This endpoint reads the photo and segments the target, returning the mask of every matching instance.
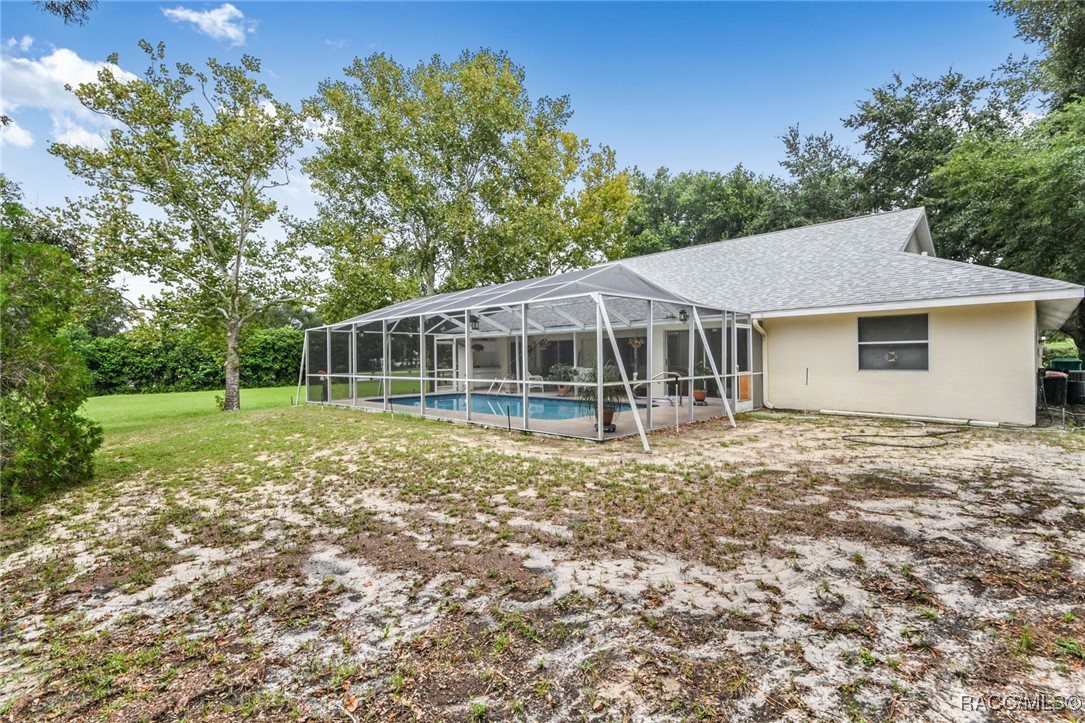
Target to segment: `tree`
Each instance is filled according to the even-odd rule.
[[[989,134],[975,132],[965,137],[933,177],[938,195],[939,223],[960,242],[957,257],[1025,273],[1049,276],[1085,285],[1085,100],[1069,103],[1021,133]],[[1078,307],[1078,317],[1064,328],[1081,348],[1085,348],[1085,305]]]
[[[320,326],[324,324],[323,316],[319,311],[297,302],[289,302],[277,305],[268,308],[259,320],[262,327],[269,329],[288,327],[296,329],[305,329]]]
[[[107,336],[119,332],[131,318],[131,309],[119,290],[110,286],[112,270],[98,262],[89,251],[89,245],[64,218],[65,212],[59,209],[47,209],[46,213],[32,211],[23,207],[21,191],[16,184],[0,173],[0,202],[3,206],[8,229],[25,243],[38,243],[52,246],[64,252],[75,266],[83,279],[83,288],[78,305],[72,310],[78,320],[92,336]]]
[[[225,410],[239,409],[239,346],[243,326],[275,305],[307,298],[315,291],[315,260],[302,253],[306,240],[295,233],[273,241],[261,233],[278,209],[268,190],[288,183],[292,156],[308,138],[303,115],[274,99],[266,86],[254,77],[261,70],[259,61],[246,54],[238,66],[208,60],[208,74],[180,62],[171,70],[165,63],[165,46],[152,47],[144,41],[139,45],[151,60],[143,79],[127,82],[115,76],[108,65],[99,73],[97,83],[79,85],[73,92],[85,107],[118,123],[101,149],[54,143],[49,150],[95,190],[97,195],[79,205],[98,259],[118,269],[146,275],[167,289],[146,303],[162,317],[188,324],[211,324],[225,336]]]
[[[1033,81],[1052,95],[1051,104],[1056,109],[1076,98],[1085,97],[1085,4],[1079,0],[1049,0],[1042,2],[1031,0],[994,0],[995,12],[1014,18],[1019,37],[1042,46],[1045,55],[1033,69]]]
[[[651,178],[639,173],[636,182],[637,198],[627,218],[626,230],[630,238],[627,255],[632,256],[713,242],[765,231],[766,213],[774,195],[778,192],[772,180],[758,176],[739,165],[727,174],[712,172],[681,173],[672,177],[667,168],[659,168]]]
[[[846,148],[835,143],[830,133],[802,136],[795,125],[782,138],[785,148],[785,157],[781,164],[789,173],[790,179],[776,182],[776,193],[771,194],[762,226],[765,231],[783,229],[852,217],[869,211],[868,201],[864,193],[860,177],[861,164]]]
[[[98,0],[35,0],[35,4],[44,11],[62,18],[64,24],[84,25],[89,19],[89,14],[98,4]]]
[[[590,151],[586,142],[580,141],[574,153],[551,158],[551,166],[538,173],[541,177],[526,188],[515,188],[508,193],[490,227],[471,247],[469,258],[449,275],[445,285],[451,289],[543,276],[578,269],[622,257],[626,251],[625,219],[635,200],[632,173],[618,170],[614,152],[608,148]],[[533,165],[536,161],[525,159],[525,165]]]
[[[319,308],[322,318],[333,322],[359,315],[417,296],[419,288],[416,282],[399,274],[400,264],[389,251],[380,236],[375,234],[356,235],[357,228],[329,223],[326,217],[311,234],[315,238],[320,238],[327,251],[330,278]]]
[[[89,376],[85,366],[72,349],[64,330],[76,320],[73,312],[83,291],[81,275],[64,250],[38,242],[32,230],[34,216],[17,202],[17,189],[7,182],[0,231],[0,362],[0,507],[7,510],[58,485],[88,481],[93,471],[93,454],[101,442],[101,428],[78,414],[86,398]]]
[[[320,208],[322,224],[347,228],[347,253],[355,253],[358,244],[380,243],[367,270],[383,276],[386,263],[395,265],[394,275],[423,293],[505,280],[587,261],[615,257],[625,243],[620,229],[631,194],[629,176],[617,171],[609,148],[592,152],[585,141],[564,129],[571,115],[568,98],[530,100],[524,84],[524,71],[503,54],[486,51],[463,53],[457,61],[448,64],[438,56],[409,70],[383,54],[356,61],[346,70],[347,80],[325,81],[307,107],[325,128],[322,148],[302,165],[324,198]],[[583,190],[570,190],[578,182]]]
[[[891,82],[872,90],[869,99],[858,102],[858,111],[843,120],[844,126],[858,131],[864,154],[860,172],[861,185],[867,197],[865,202],[871,211],[886,211],[923,205],[930,202],[929,184],[932,172],[943,163],[964,135],[971,132],[1000,132],[1020,127],[1026,110],[1027,88],[1017,82],[1018,75],[1006,66],[1003,78],[990,77],[971,80],[952,70],[936,80],[916,78],[906,85],[898,73]]]

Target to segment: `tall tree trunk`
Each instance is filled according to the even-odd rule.
[[[435,266],[432,262],[426,265],[425,276],[425,295],[428,296],[436,293],[436,282],[435,284],[436,272]]]
[[[1080,354],[1085,350],[1085,301],[1082,301],[1077,308],[1076,314],[1071,316],[1063,326],[1061,330],[1066,333],[1073,339],[1077,346]]]
[[[224,411],[240,410],[239,375],[240,369],[239,342],[241,323],[237,320],[230,320],[227,325],[227,342],[225,372],[226,381],[225,386]]]

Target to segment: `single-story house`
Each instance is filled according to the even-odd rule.
[[[923,416],[1030,425],[1035,424],[1039,331],[1059,328],[1082,301],[1085,286],[937,257],[924,209],[918,208],[825,223],[628,259],[621,263],[653,282],[704,304],[749,311],[762,340],[763,404],[788,409],[835,410],[906,416]]]
[[[647,451],[649,430],[715,417],[762,407],[834,411],[1031,425],[1035,423],[1039,331],[1060,327],[1083,299],[1085,286],[937,258],[924,209],[912,209],[814,225],[637,257],[552,276],[423,297],[307,331],[303,373],[306,401],[428,416],[598,440],[638,433]]]

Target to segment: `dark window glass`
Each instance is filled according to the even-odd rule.
[[[859,318],[859,342],[881,342],[924,341],[928,340],[928,317],[925,313],[924,314]]]

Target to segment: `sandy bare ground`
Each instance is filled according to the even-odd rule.
[[[716,422],[653,436],[654,455],[643,455],[635,439],[600,445],[330,411],[321,421],[350,418],[363,433],[331,446],[318,435],[306,449],[306,417],[286,420],[300,431],[290,452],[256,446],[234,464],[173,475],[136,474],[56,500],[4,535],[0,711],[13,719],[112,719],[555,720],[984,720],[1079,719],[1085,712],[1009,710],[998,696],[1039,696],[1050,708],[1085,692],[1085,445],[1082,432],[926,427],[878,421],[781,414],[746,415],[734,431]],[[865,445],[859,439],[910,447]]]

